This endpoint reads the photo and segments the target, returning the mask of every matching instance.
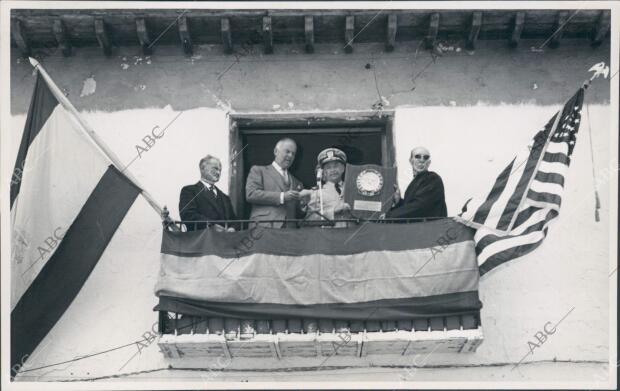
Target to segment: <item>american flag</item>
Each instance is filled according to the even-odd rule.
[[[579,129],[584,93],[583,86],[548,122],[545,127],[536,134],[526,149],[519,153],[499,175],[486,198],[470,199],[463,207],[463,212],[455,219],[476,229],[475,239],[477,256],[481,275],[506,262],[524,255],[536,249],[546,237],[549,223],[559,215],[565,178],[576,141],[576,135]]]

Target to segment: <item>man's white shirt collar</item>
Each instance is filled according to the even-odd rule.
[[[215,192],[217,195],[217,191],[214,184],[210,184],[202,179],[200,179],[200,180],[206,188],[207,190],[211,190]]]
[[[287,170],[286,170],[279,166],[279,165],[275,160],[274,162],[273,160],[272,165],[278,172],[281,175],[285,178],[288,178]]]

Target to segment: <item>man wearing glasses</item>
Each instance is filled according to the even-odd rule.
[[[411,151],[410,160],[413,172],[413,179],[407,188],[403,199],[401,199],[399,190],[397,188],[394,197],[394,205],[391,210],[387,212],[385,217],[390,218],[412,218],[443,217],[447,217],[447,209],[445,201],[444,187],[441,177],[435,172],[428,171],[431,162],[430,157],[430,152],[425,147],[416,147]]]

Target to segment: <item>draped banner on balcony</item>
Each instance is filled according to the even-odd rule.
[[[388,224],[368,223],[341,229],[318,228],[276,229],[257,227],[248,231],[225,233],[208,230],[188,232],[163,232],[161,252],[161,268],[156,290],[160,300],[156,310],[171,311],[191,315],[264,319],[304,317],[358,320],[385,320],[418,317],[454,315],[476,312],[481,308],[478,292],[479,273],[473,241],[473,230],[449,218],[430,222],[410,224]]]

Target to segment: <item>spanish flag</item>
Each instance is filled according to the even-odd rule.
[[[10,194],[12,238],[11,243],[11,366],[23,363],[61,317],[83,286],[118,227],[141,190],[113,164],[99,146],[88,137],[75,111],[68,108],[66,99],[55,86],[51,85],[39,69],[29,110],[11,181]]]
[[[194,316],[273,320],[287,318],[335,319],[350,321],[384,320],[402,320],[472,314],[477,314],[482,306],[478,292],[479,273],[473,238],[474,230],[451,219],[442,219],[434,221],[410,224],[392,224],[366,223],[360,227],[330,229],[314,228],[292,229],[277,229],[258,226],[248,231],[229,233],[207,230],[187,232],[163,231],[159,277],[156,288],[159,304],[155,309]]]

